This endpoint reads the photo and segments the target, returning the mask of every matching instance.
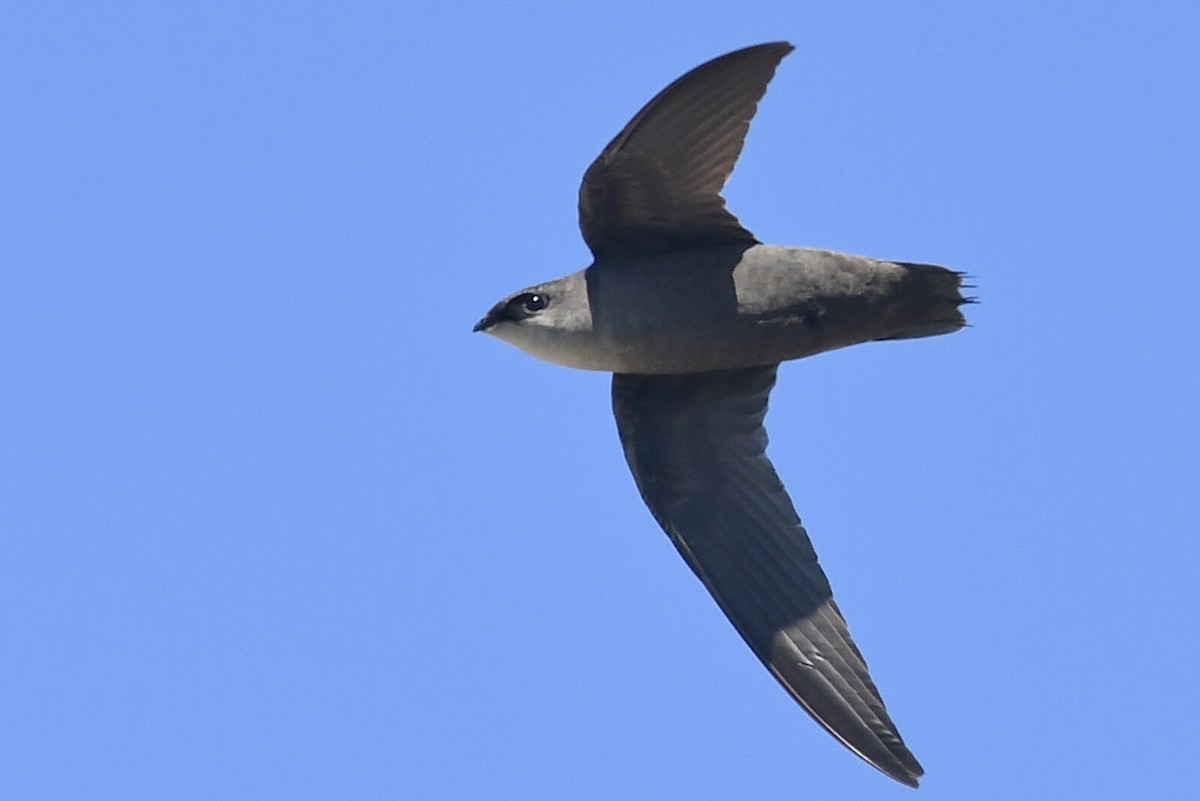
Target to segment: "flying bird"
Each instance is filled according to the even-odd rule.
[[[672,83],[641,109],[586,170],[579,193],[579,225],[594,261],[582,271],[516,292],[493,306],[474,327],[557,365],[613,373],[612,403],[625,457],[645,504],[744,640],[782,686],[816,721],[861,758],[899,782],[915,787],[924,771],[897,731],[843,618],[806,532],[766,452],[767,438],[763,423],[779,363],[862,342],[922,337],[953,332],[964,326],[962,274],[939,266],[880,260],[830,251],[762,244],[728,209],[720,194],[741,152],[751,120],[781,59],[794,49],[788,42],[774,42],[737,50],[701,65]]]

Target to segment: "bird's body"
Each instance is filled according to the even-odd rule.
[[[895,263],[829,251],[759,244],[698,248],[603,260],[578,273],[526,290],[557,301],[541,316],[523,325],[500,326],[492,333],[539,358],[568,367],[618,373],[651,374],[693,373],[773,364],[867,341],[902,338],[949,332],[962,327],[958,274],[940,267]]]
[[[914,787],[923,771],[896,731],[833,597],[810,540],[765,452],[767,437],[763,422],[778,363],[858,343],[950,333],[963,327],[961,274],[941,267],[760,243],[726,208],[720,192],[736,161],[751,119],[778,63],[793,47],[780,41],[739,50],[703,64],[668,86],[641,110],[588,168],[579,192],[580,227],[595,259],[587,269],[515,293],[495,305],[475,327],[556,365],[613,372],[613,408],[625,456],[645,504],[752,650],[797,702],[851,750],[898,781]]]

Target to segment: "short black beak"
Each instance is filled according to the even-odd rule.
[[[485,331],[502,320],[507,318],[507,303],[502,301],[491,308],[487,314],[474,325],[473,332]]]

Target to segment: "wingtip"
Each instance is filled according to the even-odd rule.
[[[744,49],[763,48],[771,48],[782,49],[789,53],[795,49],[795,45],[787,40],[775,40],[751,46]]]
[[[784,40],[776,40],[740,48],[714,60],[740,54],[744,54],[756,51],[764,53],[769,52],[775,55],[776,60],[781,60],[797,48],[790,41]]]

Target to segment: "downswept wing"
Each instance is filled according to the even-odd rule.
[[[916,787],[923,770],[901,739],[849,633],[809,539],[782,484],[765,453],[767,435],[763,425],[769,393],[775,382],[776,366],[705,373],[663,376],[614,374],[613,408],[625,455],[645,503],[749,646],[789,693],[829,732],[869,763],[900,782]]]
[[[646,104],[610,143],[586,171],[579,194],[579,218],[582,235],[597,260],[606,253],[650,253],[699,246],[758,242],[727,209],[720,193],[739,156],[752,119],[780,60],[795,48],[787,42],[776,42],[737,50],[699,66],[675,81]]]

